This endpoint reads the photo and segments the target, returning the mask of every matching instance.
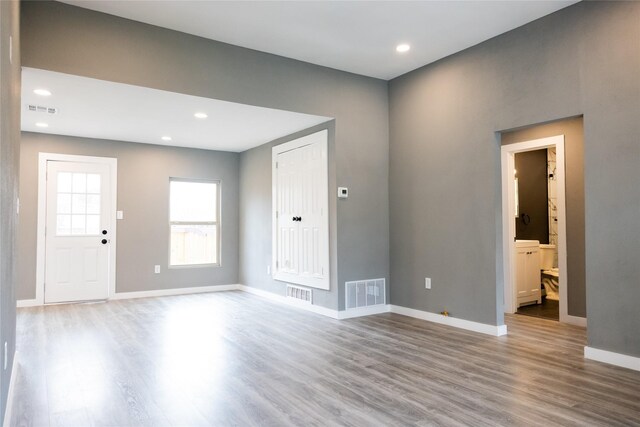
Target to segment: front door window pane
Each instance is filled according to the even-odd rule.
[[[56,234],[60,236],[69,235],[79,236],[92,235],[98,235],[100,231],[101,198],[100,175],[96,174],[59,172],[57,190],[57,209]]]

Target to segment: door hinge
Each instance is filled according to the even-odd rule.
[[[276,170],[279,166],[279,162],[276,162],[275,166],[276,168]]]
[[[279,214],[279,213],[277,210],[275,214],[276,218],[278,218]]]
[[[276,269],[278,269],[279,265],[279,263],[277,260],[275,264],[276,264]]]

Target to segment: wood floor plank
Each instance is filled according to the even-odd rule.
[[[83,304],[25,308],[18,310],[18,338],[19,364],[10,425],[17,426],[127,426],[303,426],[527,426],[532,425],[593,426],[640,426],[640,373],[583,359],[586,329],[526,316],[507,316],[508,336],[492,337],[390,313],[340,321],[274,303],[246,293],[228,292]]]

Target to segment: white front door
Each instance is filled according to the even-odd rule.
[[[273,201],[275,209],[274,223],[274,279],[329,290],[328,206],[327,135],[326,130],[317,133],[274,147],[274,197]]]
[[[111,228],[111,180],[109,164],[88,163],[48,160],[47,165],[46,205],[45,258],[45,270],[44,303],[50,303],[107,299],[109,291],[109,275]]]

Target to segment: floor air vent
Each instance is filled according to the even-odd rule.
[[[380,279],[375,279],[345,282],[346,304],[346,310],[376,305],[386,304],[385,291],[386,293],[385,278]]]
[[[299,287],[291,285],[287,285],[286,294],[287,298],[291,298],[304,303],[312,304],[312,290]]]

